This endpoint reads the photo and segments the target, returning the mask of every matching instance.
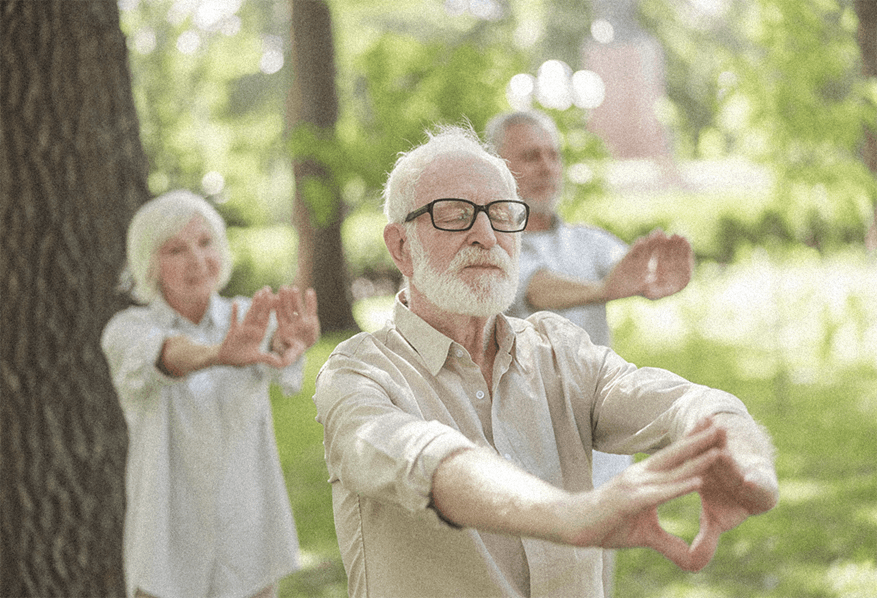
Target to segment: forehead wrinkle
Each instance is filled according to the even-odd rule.
[[[501,199],[516,199],[514,189],[509,189],[500,173],[494,165],[480,157],[465,153],[460,153],[441,156],[431,163],[423,172],[417,182],[416,191],[419,205],[424,205],[432,200],[451,197],[472,200],[481,199],[486,202]]]

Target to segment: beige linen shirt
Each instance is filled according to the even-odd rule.
[[[499,347],[493,374],[493,388],[488,388],[479,368],[462,346],[443,335],[405,307],[403,292],[396,300],[393,320],[377,333],[362,333],[340,344],[320,371],[314,398],[324,433],[325,455],[332,486],[336,532],[348,579],[348,592],[353,597],[593,597],[602,597],[600,551],[456,528],[443,522],[430,505],[433,474],[442,460],[460,448],[488,447],[537,477],[570,491],[591,490],[591,449],[628,454],[655,451],[683,435],[702,417],[723,411],[749,416],[740,400],[724,392],[693,384],[667,371],[633,366],[605,347],[592,344],[584,331],[558,315],[540,311],[526,320],[498,316],[496,337]]]

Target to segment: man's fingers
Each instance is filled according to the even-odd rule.
[[[682,539],[670,533],[658,526],[651,536],[647,547],[651,548],[657,551],[679,567],[684,570],[690,571],[697,570],[705,565],[701,565],[698,569],[694,569],[695,564],[699,564],[702,559],[702,555],[694,555],[691,547]]]
[[[711,425],[692,433],[649,458],[647,462],[650,469],[657,470],[667,470],[672,469],[701,454],[712,448],[724,448],[726,441],[726,434],[724,430]]]
[[[701,517],[700,529],[691,546],[690,563],[685,569],[691,571],[698,571],[704,568],[711,560],[716,552],[721,534],[721,530],[717,529],[707,517]]]

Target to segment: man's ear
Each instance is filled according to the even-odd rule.
[[[385,226],[383,234],[385,243],[392,258],[397,267],[404,276],[410,278],[413,274],[413,265],[411,255],[410,247],[404,227],[400,224],[396,223],[390,223]]]

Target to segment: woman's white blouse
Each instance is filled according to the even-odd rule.
[[[214,366],[180,378],[169,377],[155,367],[165,339],[182,334],[204,344],[220,343],[228,330],[232,301],[214,294],[203,320],[195,326],[160,299],[145,307],[131,307],[115,315],[103,331],[102,344],[127,423],[129,440],[126,475],[126,508],[124,535],[124,564],[128,597],[137,589],[159,597],[249,597],[298,567],[298,543],[275,440],[268,389],[272,380],[279,382],[287,395],[300,390],[303,360],[281,370],[262,365],[240,367]],[[241,319],[251,303],[248,298],[236,298]]]

